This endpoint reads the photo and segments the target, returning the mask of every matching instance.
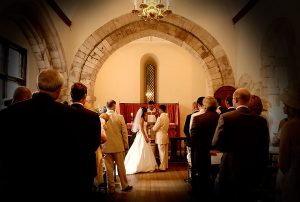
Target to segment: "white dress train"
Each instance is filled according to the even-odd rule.
[[[155,171],[158,167],[154,154],[151,147],[150,143],[147,143],[140,129],[137,133],[133,143],[130,148],[125,158],[125,162],[126,174],[133,174],[141,172],[151,172]],[[145,122],[145,128],[147,124]]]

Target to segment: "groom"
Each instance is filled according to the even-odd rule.
[[[152,130],[156,132],[155,142],[158,146],[160,162],[159,170],[162,171],[166,171],[166,170],[168,167],[168,147],[169,139],[168,135],[169,121],[170,123],[168,116],[166,112],[166,106],[164,105],[160,105],[158,111],[160,115],[157,120],[155,124],[152,128]]]

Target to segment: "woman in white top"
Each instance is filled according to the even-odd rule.
[[[145,107],[141,107],[138,111],[134,120],[133,126],[132,127],[132,131],[137,133],[133,143],[130,148],[125,158],[125,162],[126,174],[133,174],[141,172],[153,172],[158,167],[157,164],[154,154],[151,148],[150,141],[150,140],[147,133],[147,110]]]

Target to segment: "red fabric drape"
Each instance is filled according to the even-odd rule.
[[[179,137],[180,131],[180,126],[179,107],[179,103],[156,103],[155,106],[156,109],[158,109],[158,106],[162,104],[166,105],[167,108],[166,113],[168,113],[168,114],[170,121],[169,136],[172,137]],[[120,103],[119,105],[120,111],[120,115],[121,113],[124,117],[126,123],[130,123],[134,118],[139,108],[143,106],[147,108],[148,104],[146,103]],[[131,114],[132,112],[133,116],[131,116]]]

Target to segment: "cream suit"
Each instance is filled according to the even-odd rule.
[[[128,137],[126,124],[123,116],[118,114],[112,110],[108,110],[107,113],[110,117],[108,122],[106,123],[107,127],[106,132],[107,137],[107,141],[103,145],[103,153],[105,153],[105,157],[104,157],[108,180],[108,192],[115,192],[115,185],[113,172],[114,170],[114,162],[116,163],[121,184],[122,189],[126,188],[128,185],[124,163],[125,154],[124,153],[128,148]]]
[[[169,139],[168,135],[169,123],[170,122],[167,114],[165,113],[161,113],[155,124],[152,129],[152,130],[156,132],[155,142],[158,146],[160,161],[161,162],[159,168],[161,170],[166,170],[168,167],[168,147]]]

